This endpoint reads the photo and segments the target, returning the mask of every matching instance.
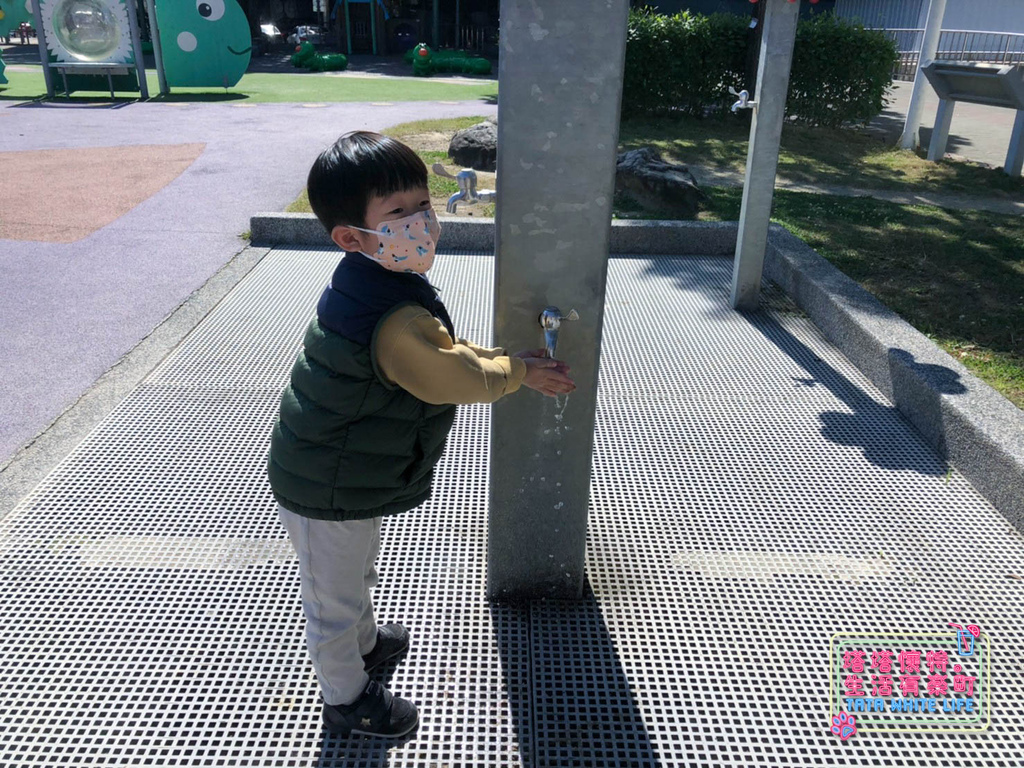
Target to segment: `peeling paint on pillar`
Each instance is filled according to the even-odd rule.
[[[628,7],[628,0],[594,3],[590,0],[502,0],[500,11],[503,53],[499,65],[498,173],[497,178],[495,324],[496,343],[514,350],[544,346],[538,316],[548,306],[578,310],[581,320],[561,326],[557,355],[571,366],[578,390],[570,396],[550,399],[527,389],[493,405],[488,552],[488,593],[493,599],[580,598],[584,588],[584,556],[600,345]]]

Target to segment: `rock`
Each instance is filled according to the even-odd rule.
[[[656,210],[666,209],[689,218],[697,213],[700,201],[706,198],[698,187],[695,177],[690,173],[687,166],[668,163],[663,161],[658,151],[650,147],[642,148],[625,152],[618,156],[615,187],[616,193],[625,193],[645,207]]]
[[[455,134],[450,143],[448,153],[455,163],[465,168],[487,171],[496,171],[497,141],[497,128],[496,121],[485,121]]]

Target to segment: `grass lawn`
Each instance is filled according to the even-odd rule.
[[[1024,218],[1017,216],[919,206],[904,206],[883,201],[777,190],[772,220],[783,225],[1015,404],[1024,409]],[[995,175],[1007,197],[1016,194],[1011,188],[1020,184],[999,172],[949,161],[937,165],[922,161],[913,153],[887,149],[878,141],[850,133],[788,128],[784,153],[784,166],[793,167],[802,156],[807,180],[878,187],[851,178],[885,180],[885,167],[912,191],[953,192],[956,178],[961,180],[960,192],[977,192],[982,181]],[[677,158],[695,164],[703,156],[726,164],[745,161],[745,145],[708,122],[674,121],[670,124],[623,123],[622,146],[661,144]],[[453,132],[481,121],[481,117],[439,121],[424,121],[396,126],[386,132],[411,144],[429,164],[439,161],[452,168],[442,149]],[[706,187],[707,200],[697,218],[709,221],[735,221],[739,217],[742,189]],[[667,211],[640,211],[630,200],[616,196],[615,215],[626,218],[673,218]],[[430,188],[435,207],[442,210],[447,196],[457,190],[455,182],[431,176]],[[305,193],[288,210],[309,211]],[[643,125],[653,134],[649,141],[642,137]],[[694,155],[676,154],[691,147]],[[670,138],[673,130],[685,138]]]
[[[952,160],[932,163],[910,151],[894,148],[859,130],[836,130],[804,127],[790,124],[784,127],[778,170],[780,176],[795,182],[922,193],[964,194],[1024,200],[1024,178],[1011,178],[1000,170]],[[623,121],[620,131],[620,150],[652,145],[662,150],[664,158],[687,164],[742,172],[745,168],[750,125],[744,115],[732,119],[720,121],[688,119],[630,119]]]
[[[380,78],[323,75],[305,72],[295,74],[251,73],[244,75],[236,87],[229,89],[174,88],[168,97],[157,96],[151,101],[187,101],[218,102],[245,101],[249,103],[374,102],[423,101],[478,101],[495,104],[497,96],[497,83],[483,81],[478,84],[449,83],[441,80]],[[6,72],[10,85],[0,87],[0,100],[31,100],[45,97],[45,84],[41,68],[33,72],[13,71],[9,67]],[[73,92],[72,100],[109,100],[109,91]],[[159,88],[155,72],[149,71],[146,77],[151,94],[158,94]],[[118,100],[134,100],[130,94],[116,93]],[[58,101],[64,97],[59,94],[60,83],[57,79]]]

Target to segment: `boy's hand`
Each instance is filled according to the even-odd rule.
[[[526,350],[515,353],[511,357],[517,357],[524,360],[529,358],[552,359],[547,357],[547,352],[545,348],[537,348],[539,349]],[[562,361],[555,360],[557,364],[556,369],[563,374],[567,374],[570,369],[568,365]]]
[[[562,394],[567,394],[575,390],[576,386],[572,379],[566,374],[569,367],[559,361],[544,357],[522,357],[527,368],[526,374],[523,381],[524,385],[545,395],[553,397]]]

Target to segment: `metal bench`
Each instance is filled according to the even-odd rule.
[[[945,154],[955,103],[959,101],[1013,109],[1017,112],[1004,167],[1005,172],[1012,176],[1019,176],[1024,166],[1024,64],[1005,65],[934,60],[921,69],[940,99],[928,155],[929,161],[939,161]]]

